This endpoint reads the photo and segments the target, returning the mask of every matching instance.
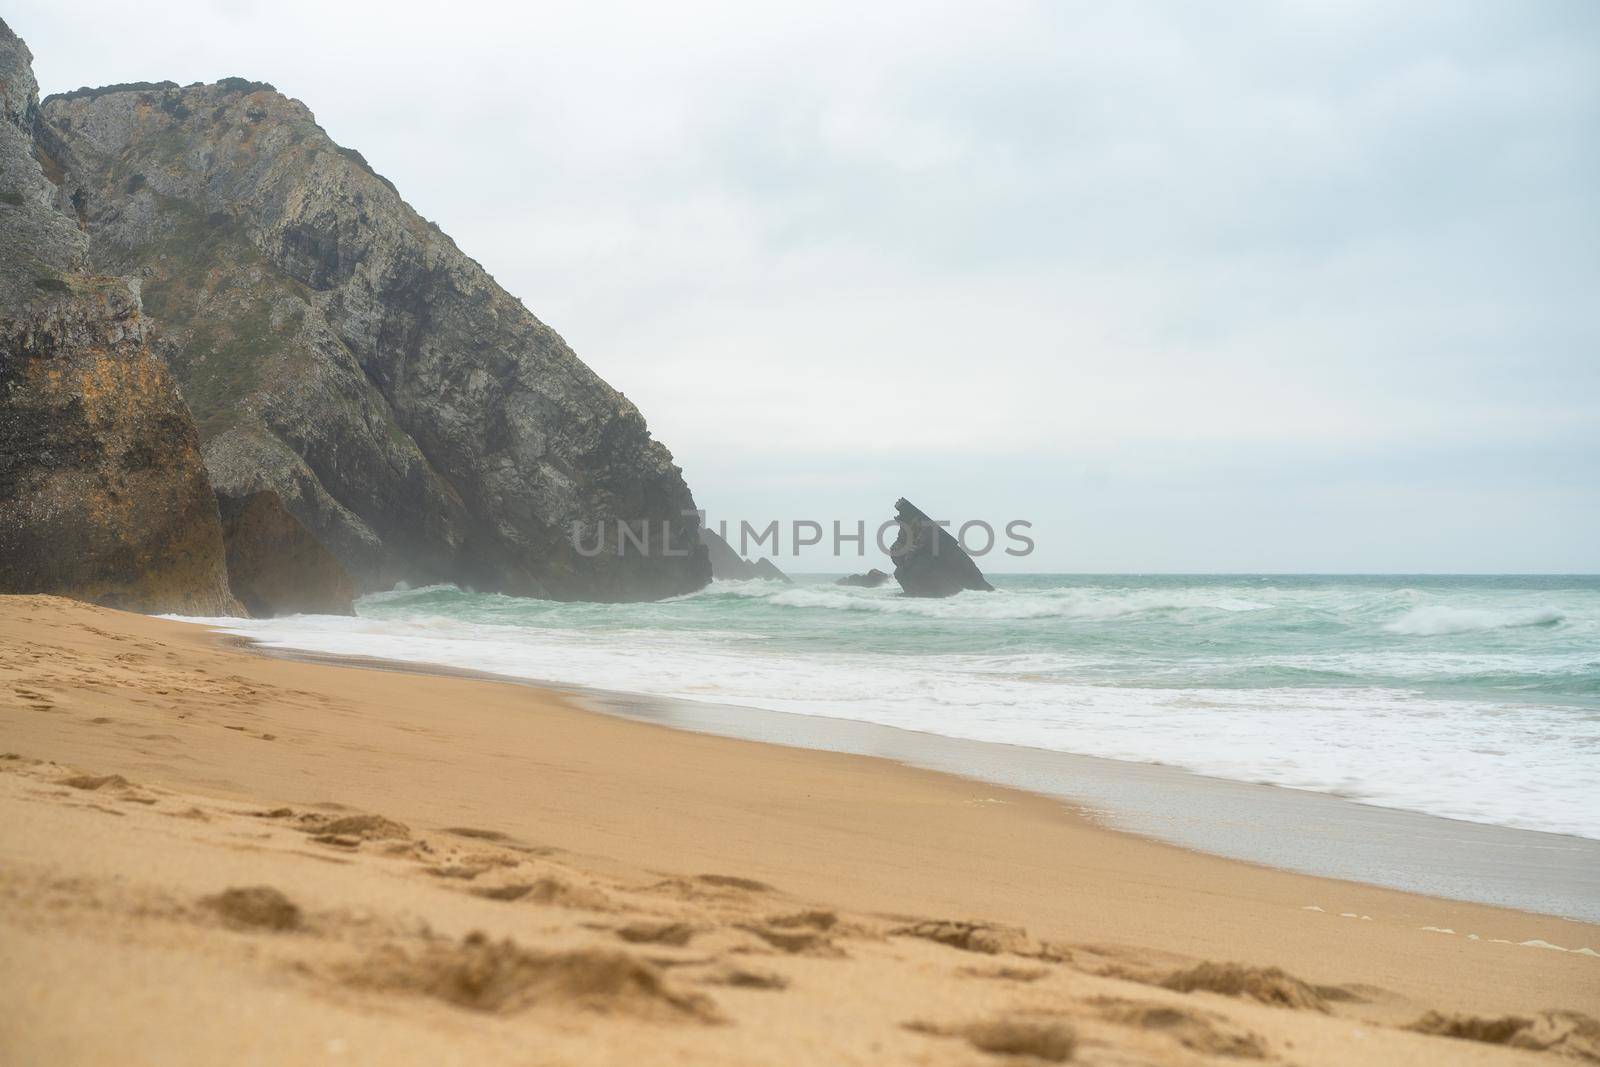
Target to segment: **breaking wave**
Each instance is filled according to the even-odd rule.
[[[774,607],[899,615],[956,621],[1052,619],[1108,620],[1151,613],[1206,612],[1234,613],[1272,610],[1272,605],[1233,596],[1132,593],[1086,593],[1078,590],[965,592],[941,600],[902,596],[894,585],[872,590],[833,586],[792,586],[773,581],[715,582],[708,591],[694,596],[726,596],[760,600]]]
[[[1565,616],[1553,610],[1510,611],[1476,608],[1465,608],[1434,605],[1412,609],[1383,628],[1390,633],[1415,636],[1437,636],[1526,627],[1548,627],[1560,624]]]

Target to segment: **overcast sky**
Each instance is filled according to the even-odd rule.
[[[1032,521],[1037,552],[1022,560],[987,557],[986,569],[1096,571],[1600,571],[1600,4],[1589,0],[1223,3],[858,3],[489,4],[215,3],[10,2],[5,17],[30,45],[43,92],[132,80],[259,78],[306,102],[336,141],[355,148],[642,410],[713,518],[882,520],[901,494],[940,518]],[[856,569],[853,558],[785,560],[794,570]]]

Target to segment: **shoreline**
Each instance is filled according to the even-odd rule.
[[[948,736],[1175,767],[1222,780],[1273,784],[1446,819],[1600,840],[1594,807],[1582,799],[1600,789],[1600,773],[1586,755],[1599,741],[1585,639],[1600,623],[1600,585],[1551,579],[1432,584],[1403,577],[1363,584],[1271,579],[1168,583],[1157,578],[1093,582],[1036,575],[989,596],[932,601],[827,585],[724,582],[666,604],[600,607],[480,595],[446,584],[371,594],[351,619],[308,616],[270,620],[190,619],[300,650],[444,664],[530,680],[868,722]]]
[[[421,661],[309,651],[271,645],[196,622],[223,641],[268,658],[516,684],[561,695],[599,713],[729,738],[877,758],[1065,802],[1103,827],[1217,857],[1287,871],[1600,924],[1600,840],[1449,818],[1368,803],[1327,793],[1209,776],[1176,767],[959,738],[871,722],[595,688],[552,679],[532,679]]]
[[[0,982],[17,1011],[0,1020],[0,1050],[17,1062],[232,1062],[242,1058],[379,1063],[522,1060],[629,1064],[986,1063],[981,1034],[1049,1031],[1074,1035],[1077,1062],[1191,1065],[1248,1057],[1315,1067],[1362,1062],[1436,1065],[1556,1062],[1530,1049],[1600,1051],[1600,957],[1567,950],[1600,948],[1600,925],[1244,864],[1104,827],[1051,798],[877,758],[726,738],[598,713],[526,684],[302,662],[238,650],[208,629],[45,597],[0,597]],[[1540,1021],[1538,1043],[1515,1047],[1437,1035],[1509,1016]]]

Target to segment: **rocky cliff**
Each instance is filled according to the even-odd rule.
[[[39,106],[29,50],[0,20],[0,349],[0,591],[53,592],[134,610],[219,615],[236,609],[228,591],[218,514],[201,457],[198,435],[168,370],[148,349],[137,290],[124,279],[87,274],[86,239],[73,220],[55,209],[56,191],[34,155]]]
[[[159,352],[175,372],[200,429],[206,463],[219,493],[238,497],[269,488],[367,590],[407,582],[452,581],[482,589],[569,599],[650,599],[698,589],[711,578],[691,495],[666,448],[652,439],[638,410],[579,361],[567,345],[400,197],[357,153],[334,144],[304,105],[262,84],[229,78],[217,84],[121,86],[52,96],[43,103],[41,144],[47,164],[62,176],[58,199],[90,234],[90,258],[103,272],[141,276],[146,313],[160,328]],[[620,544],[617,520],[649,525],[648,554]],[[575,524],[588,550],[603,526],[606,546],[592,555],[573,544]]]
[[[232,592],[255,618],[302,613],[352,615],[356,584],[335,558],[285,509],[275,493],[265,490],[242,497],[218,497],[229,582]]]

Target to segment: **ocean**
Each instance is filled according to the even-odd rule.
[[[466,668],[525,679],[876,723],[951,737],[1173,766],[1215,777],[1334,794],[1370,804],[1463,820],[1600,839],[1600,576],[1162,576],[1000,575],[996,591],[928,601],[901,597],[895,584],[874,590],[837,587],[830,577],[799,577],[794,585],[762,581],[715,583],[699,593],[651,604],[558,603],[436,586],[372,594],[357,602],[357,617],[301,616],[262,620],[199,620],[276,648]]]

